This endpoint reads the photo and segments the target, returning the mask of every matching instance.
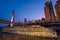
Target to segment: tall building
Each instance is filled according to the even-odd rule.
[[[13,9],[12,15],[11,22],[10,26],[12,27],[14,24],[13,25],[14,19],[14,11]]]
[[[46,2],[45,5],[44,10],[45,14],[45,18],[47,22],[55,22],[55,16],[54,12],[53,5],[51,0],[50,0]]]
[[[54,5],[57,17],[58,20],[56,21],[60,22],[60,0],[56,0],[56,4]]]
[[[27,19],[25,17],[24,22],[24,24],[27,24]]]

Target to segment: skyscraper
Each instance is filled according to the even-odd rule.
[[[27,23],[27,19],[25,17],[24,22],[26,25]]]
[[[56,4],[55,5],[54,4],[56,13],[57,17],[59,23],[60,21],[60,0],[56,0]]]
[[[50,0],[46,2],[45,5],[44,10],[45,14],[45,18],[47,22],[55,22],[55,16],[54,12],[53,5],[51,0]]]

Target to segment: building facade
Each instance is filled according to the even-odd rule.
[[[60,0],[56,0],[56,4],[54,5],[57,17],[57,21],[60,22]]]
[[[45,4],[44,10],[45,14],[45,20],[48,22],[55,22],[55,16],[53,7],[52,2],[51,0],[49,2],[48,0]]]

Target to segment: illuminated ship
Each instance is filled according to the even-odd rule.
[[[52,37],[57,38],[57,36],[56,32],[51,29],[53,28],[46,28],[39,25],[30,25],[32,26],[23,27],[25,26],[20,27],[20,26],[15,27],[17,26],[11,27],[4,27],[2,31],[3,32],[16,34],[21,34],[26,35],[35,36],[48,37]]]

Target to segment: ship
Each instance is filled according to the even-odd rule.
[[[38,25],[30,25],[25,27],[23,26],[19,26],[9,27],[5,27],[2,29],[2,33],[6,33],[13,34],[14,35],[15,34],[19,35],[27,36],[27,39],[25,40],[29,39],[30,40],[31,38],[32,37],[37,37],[41,39],[42,40],[57,40],[57,33],[56,32],[51,29],[53,28],[46,28],[42,26]],[[7,35],[8,34],[6,34],[6,35]],[[21,37],[22,36],[20,36],[20,37]],[[31,37],[30,38],[30,36],[31,36]],[[34,39],[35,39],[36,38],[34,38]]]

